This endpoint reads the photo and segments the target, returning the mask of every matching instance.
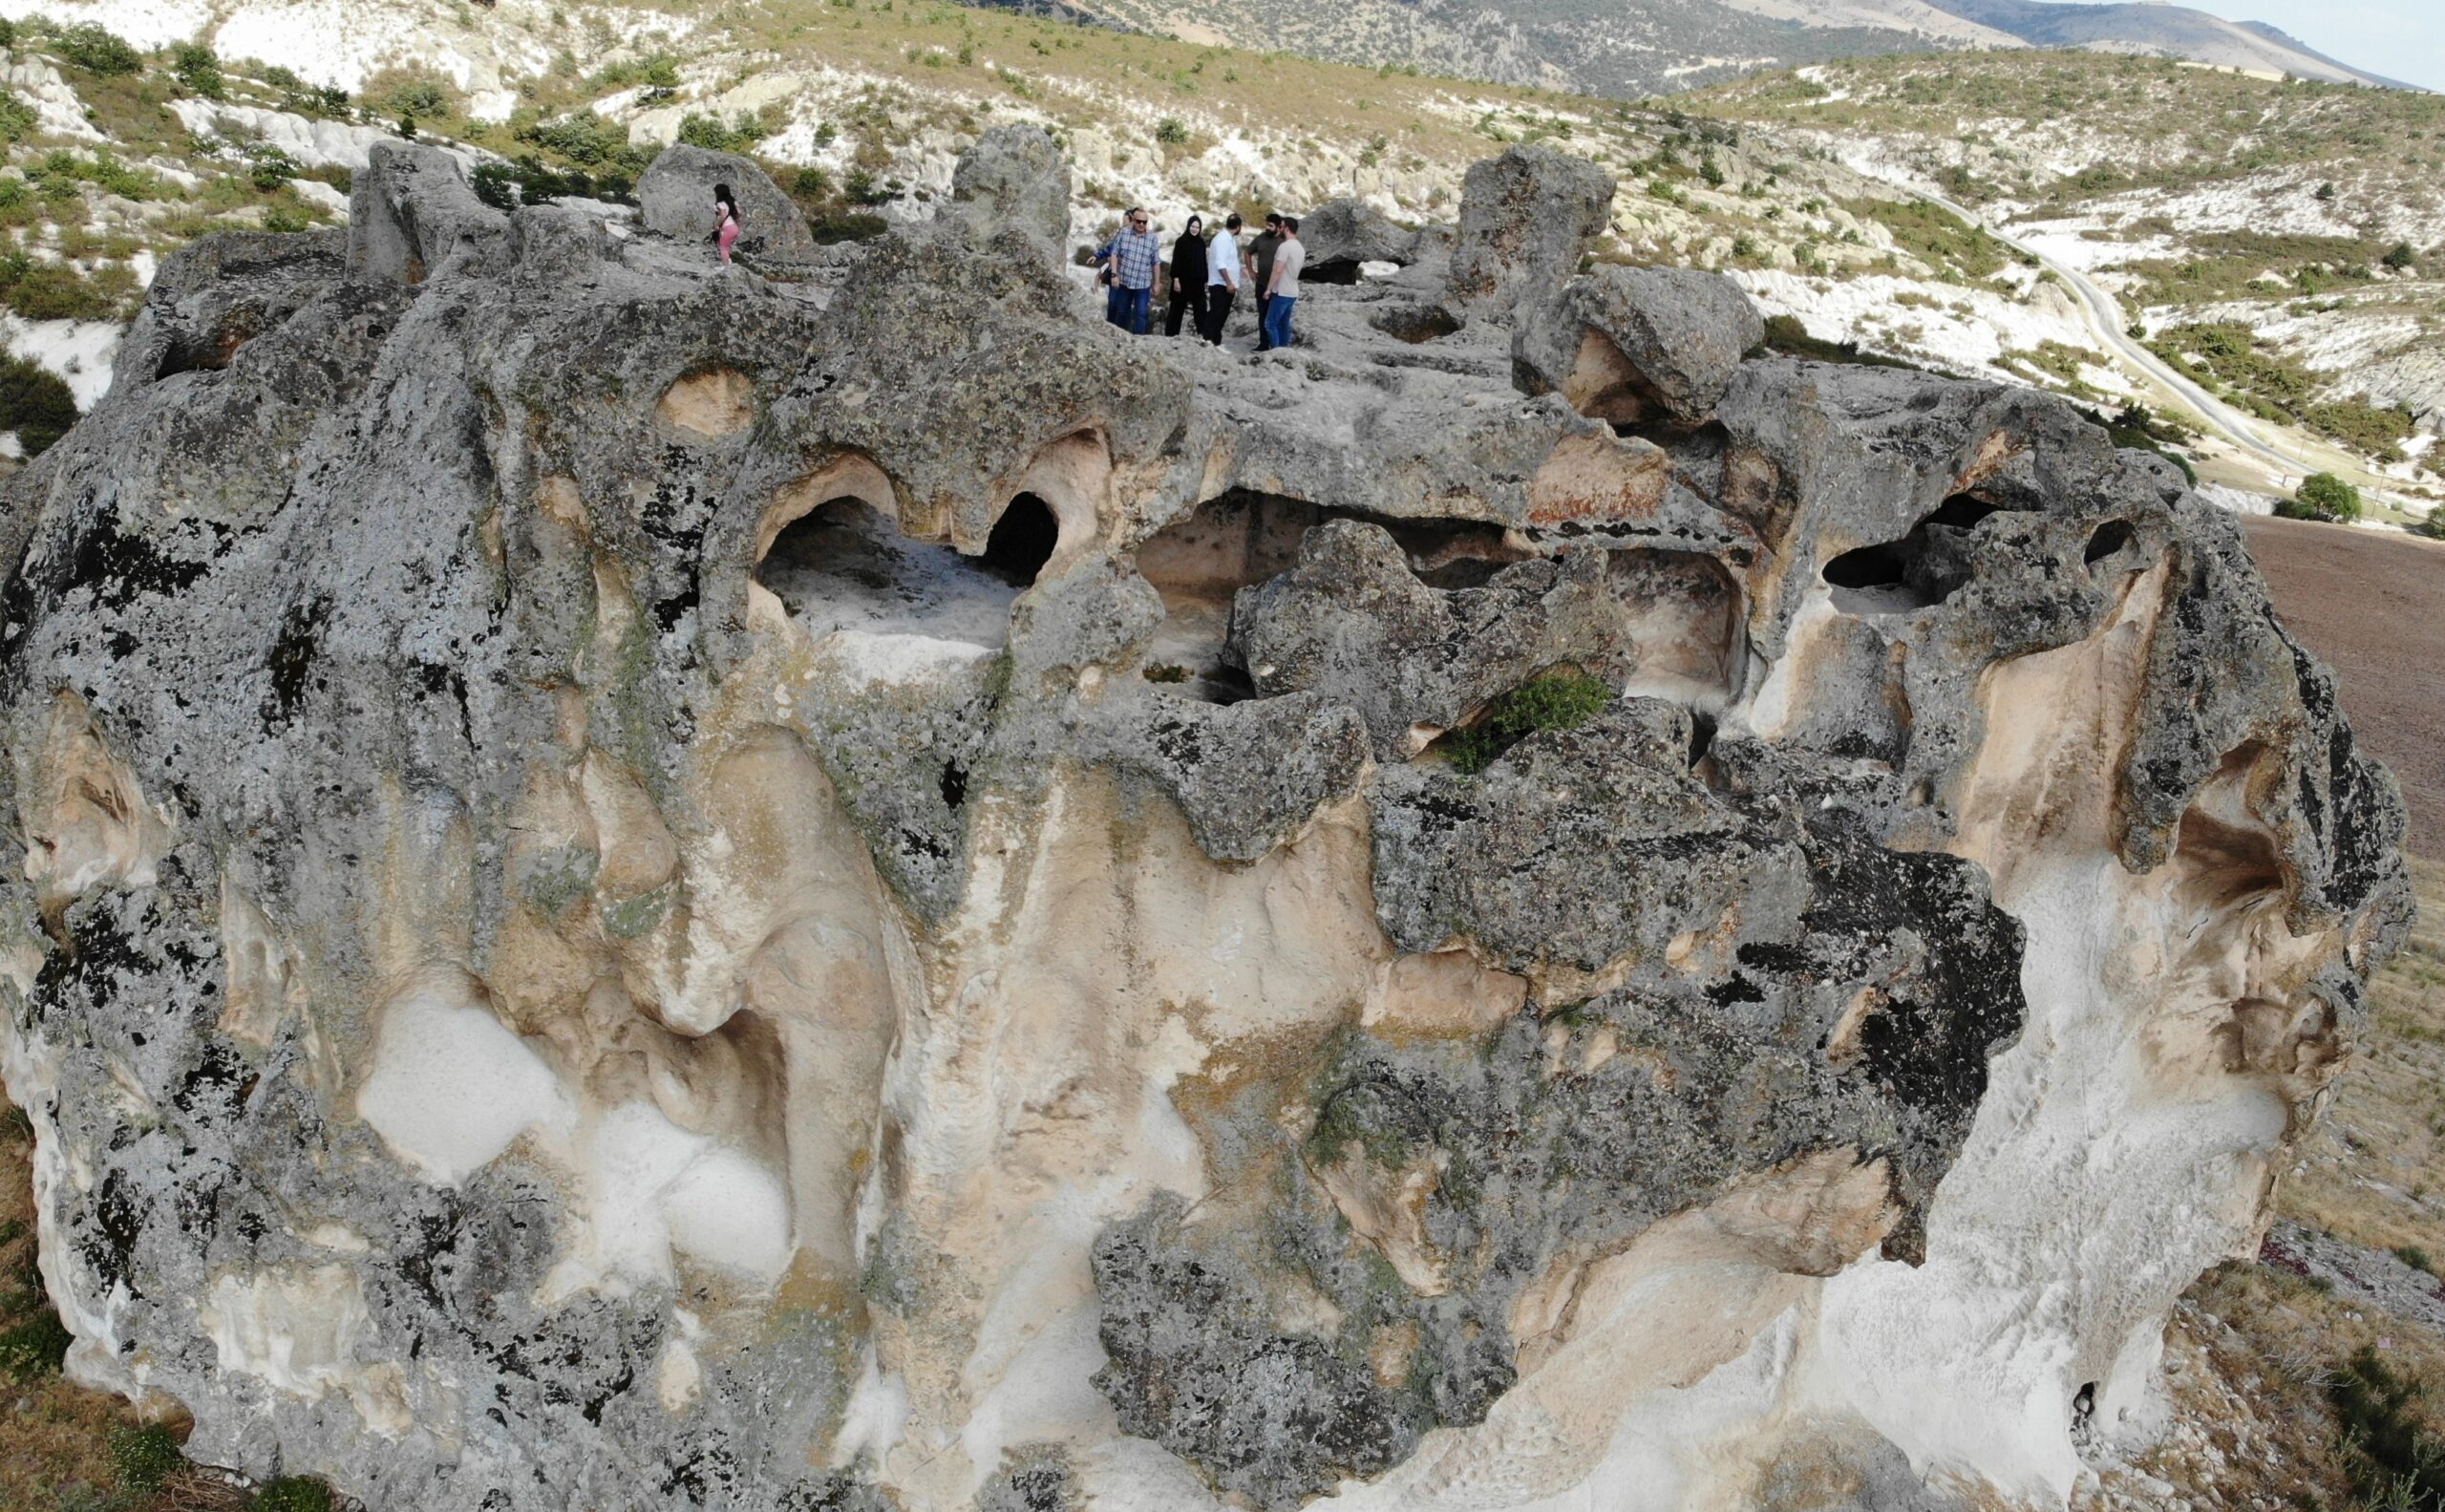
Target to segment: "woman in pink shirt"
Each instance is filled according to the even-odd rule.
[[[713,187],[717,210],[717,224],[715,236],[720,261],[725,264],[732,263],[732,249],[741,231],[739,216],[732,189],[727,183],[718,183]]]

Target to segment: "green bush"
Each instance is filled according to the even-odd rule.
[[[2415,532],[2430,539],[2445,540],[2445,503],[2433,507],[2428,515],[2413,528]]]
[[[266,193],[276,191],[299,174],[299,167],[281,148],[258,142],[248,149],[249,165],[248,178],[257,190]]]
[[[0,302],[27,320],[112,320],[119,315],[118,301],[97,282],[67,263],[37,263],[21,250],[0,257]]]
[[[2408,270],[2414,266],[2416,259],[2414,249],[2407,243],[2398,243],[2384,254],[2380,261],[2384,266],[2396,271]]]
[[[2279,501],[2276,512],[2287,518],[2334,522],[2349,522],[2358,520],[2362,513],[2362,500],[2356,487],[2330,473],[2317,473],[2307,478],[2291,500]]]
[[[576,163],[588,166],[626,160],[631,152],[626,126],[605,120],[588,111],[580,111],[551,120],[530,123],[513,133],[521,140],[533,142]]]
[[[691,113],[683,117],[676,138],[681,142],[712,151],[744,152],[766,134],[754,114],[741,112],[733,124],[725,124],[715,114]]]
[[[21,1382],[60,1373],[73,1337],[47,1303],[17,1322],[0,1326],[0,1373]]]
[[[182,1461],[179,1442],[167,1428],[158,1423],[137,1427],[113,1430],[109,1442],[110,1458],[122,1490],[145,1495],[159,1489]]]
[[[2430,1508],[2445,1505],[2445,1443],[2420,1420],[2413,1404],[2426,1393],[2423,1380],[2396,1374],[2371,1347],[2363,1346],[2328,1382],[2328,1394],[2340,1420],[2341,1459],[2355,1489],[2369,1505]]]
[[[315,1479],[301,1477],[283,1477],[266,1483],[258,1494],[250,1512],[331,1512],[334,1501],[332,1492],[325,1482]]]
[[[11,355],[0,359],[0,431],[15,431],[27,455],[40,455],[80,417],[74,396],[64,380],[31,359]]]
[[[2434,1275],[2435,1270],[2431,1258],[2425,1249],[2415,1245],[2405,1245],[2394,1248],[2392,1252],[2395,1258],[2408,1267]]]
[[[435,79],[418,77],[408,80],[390,92],[379,107],[389,114],[415,118],[431,118],[442,116],[449,108],[449,94],[444,85]]]
[[[1608,685],[1583,672],[1546,673],[1494,699],[1477,721],[1448,735],[1442,744],[1454,767],[1466,775],[1481,772],[1520,741],[1536,732],[1571,729],[1584,723],[1613,700],[1613,691]]]
[[[32,134],[39,123],[39,115],[12,92],[0,86],[0,141],[14,143]]]
[[[1159,143],[1168,146],[1181,145],[1187,142],[1190,134],[1184,122],[1176,117],[1166,117],[1158,121],[1155,131],[1155,138]]]
[[[97,75],[130,75],[138,72],[142,60],[135,48],[124,39],[97,24],[86,23],[68,28],[59,33],[53,44],[58,56],[64,61]]]
[[[226,92],[225,80],[213,49],[199,43],[186,43],[174,48],[172,55],[172,73],[181,84],[197,96],[215,100],[224,98]]]

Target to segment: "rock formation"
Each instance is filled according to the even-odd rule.
[[[666,148],[639,180],[637,189],[640,223],[648,229],[687,245],[708,243],[715,227],[714,190],[723,183],[731,187],[739,210],[741,234],[734,251],[782,262],[803,262],[814,256],[816,245],[803,215],[752,160],[738,155],[682,144]]]
[[[1080,315],[1031,194],[979,169],[958,213],[867,245],[838,282],[721,273],[694,241],[615,235],[573,210],[489,211],[436,155],[400,147],[358,181],[351,236],[210,240],[164,264],[103,405],[10,484],[0,532],[2,1061],[36,1129],[43,1262],[84,1379],[192,1411],[200,1459],[327,1477],[374,1509],[1450,1509],[2061,1505],[2090,1447],[2141,1437],[2166,1310],[2201,1267],[2253,1244],[2271,1182],[2339,1063],[2406,910],[2392,779],[2354,749],[2328,674],[2286,636],[2231,524],[2175,473],[2041,394],[1905,372],[1754,357],[1737,297],[1679,276],[1571,275],[1594,169],[1536,152],[1472,179],[1456,257],[1302,300],[1300,345],[1264,356],[1129,337]]]

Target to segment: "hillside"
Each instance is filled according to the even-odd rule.
[[[1877,59],[1759,76],[1699,93],[1688,108],[1775,135],[1885,181],[1945,194],[2024,245],[2089,276],[2126,305],[2152,351],[2258,417],[2318,435],[2409,486],[2445,417],[2445,96],[2268,80],[2158,60],[2095,55],[1982,53],[1943,59]]]

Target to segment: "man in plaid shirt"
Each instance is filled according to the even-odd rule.
[[[1107,321],[1138,335],[1148,331],[1151,293],[1160,254],[1159,238],[1151,231],[1148,214],[1141,208],[1132,207],[1124,218],[1124,227],[1096,251],[1095,260],[1104,266],[1104,277],[1108,285]]]

